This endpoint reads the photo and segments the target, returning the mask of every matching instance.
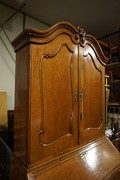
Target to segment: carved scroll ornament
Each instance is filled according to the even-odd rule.
[[[76,30],[75,39],[79,45],[80,44],[83,48],[84,47],[86,38],[85,39],[86,33],[83,29],[78,26]]]

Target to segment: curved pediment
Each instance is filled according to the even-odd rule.
[[[75,44],[80,44],[81,48],[82,46],[84,49],[87,44],[91,46],[94,50],[97,56],[99,61],[104,65],[108,62],[108,60],[104,55],[100,46],[97,40],[92,36],[86,33],[83,29],[78,26],[77,28],[71,24],[63,21],[63,22],[56,23],[56,24],[46,30],[41,30],[27,29],[18,36],[16,38],[12,43],[15,48],[15,52],[16,51],[26,45],[30,43],[40,44],[47,43],[53,40],[58,36],[62,34],[64,34],[68,35],[71,39],[71,41]]]
[[[89,52],[87,49],[89,48],[85,48],[88,46],[92,48],[97,57],[97,58],[102,65],[107,65],[105,64],[109,61],[108,60],[105,56],[100,46],[98,41],[92,36],[88,34],[87,34],[85,38],[84,49],[85,47],[84,56],[85,56],[90,53]]]
[[[65,34],[71,37],[74,36],[75,36],[76,32],[76,28],[71,24],[67,22],[60,22],[56,24],[46,30],[39,30],[31,29],[27,29],[18,36],[13,40],[12,44],[15,48],[15,52],[16,51],[24,46],[29,43],[41,44],[50,42],[51,41],[61,34]]]

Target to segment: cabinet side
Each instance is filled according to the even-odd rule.
[[[28,123],[28,119],[29,93],[29,82],[30,64],[30,45],[28,45],[23,48],[19,50],[16,54],[16,68],[15,87],[15,111],[14,130],[14,153],[17,158],[24,164],[27,164],[28,162]]]

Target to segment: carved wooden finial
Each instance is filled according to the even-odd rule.
[[[75,38],[81,46],[84,46],[86,33],[83,29],[78,26],[76,32]]]

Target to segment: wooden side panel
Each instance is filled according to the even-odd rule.
[[[80,123],[80,143],[87,143],[94,140],[99,137],[104,135],[105,119],[105,83],[104,85],[105,70],[104,66],[101,64],[96,54],[95,49],[88,45],[84,48],[84,57],[85,58],[81,59],[80,66],[81,69],[80,74],[80,80],[81,78],[80,85],[80,115],[79,119]]]
[[[28,162],[28,141],[28,127],[29,129],[28,122],[28,114],[29,96],[29,78],[30,60],[30,47],[28,46],[26,46],[17,53],[16,62],[16,71],[15,90],[15,107],[14,132],[14,152],[15,156],[19,158],[20,161],[25,164]]]
[[[77,130],[78,116],[78,102],[75,97],[75,92],[78,88],[78,71],[77,67],[78,59],[76,54],[77,46],[73,44],[69,36],[62,34],[49,43],[42,45],[33,45],[32,50],[32,70],[31,93],[31,129],[30,162],[33,162],[38,159],[46,159],[49,157],[55,156],[59,154],[69,150],[69,148],[73,147],[78,144],[78,134]]]

